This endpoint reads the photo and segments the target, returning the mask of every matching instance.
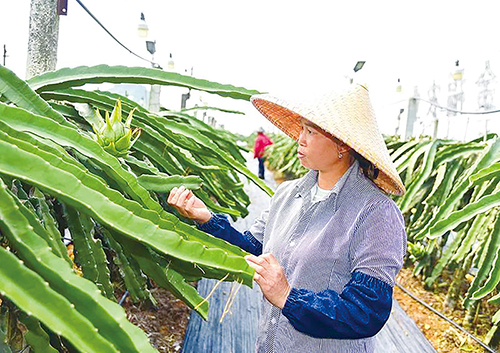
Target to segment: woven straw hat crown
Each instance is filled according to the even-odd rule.
[[[379,130],[373,108],[369,98],[368,90],[364,86],[357,84],[353,84],[346,89],[329,93],[314,99],[284,100],[268,94],[255,95],[251,97],[251,102],[265,117],[290,137],[297,141],[301,132],[300,123],[301,118],[307,119],[349,146],[379,169],[379,176],[373,181],[385,192],[396,195],[404,195],[405,189],[397,171],[393,164],[385,143]]]

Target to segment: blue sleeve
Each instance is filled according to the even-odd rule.
[[[223,239],[239,247],[248,252],[258,256],[262,254],[262,244],[248,231],[241,233],[232,226],[226,216],[217,214],[213,214],[211,219],[207,222],[198,226],[199,229],[219,238]]]
[[[370,337],[379,332],[389,317],[392,305],[392,286],[385,282],[361,272],[354,272],[349,282],[344,288],[340,295],[332,290],[327,290],[317,293],[304,289],[292,288],[291,292],[282,311],[283,315],[287,317],[293,327],[299,331],[316,338],[355,339]]]

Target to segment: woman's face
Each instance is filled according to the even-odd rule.
[[[298,141],[298,157],[303,166],[309,169],[325,172],[330,171],[339,161],[338,155],[339,147],[337,143],[331,138],[323,134],[319,128],[305,119],[302,119],[301,124],[301,132]]]

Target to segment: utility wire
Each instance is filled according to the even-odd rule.
[[[396,286],[413,299],[428,309],[442,318],[467,335],[473,339],[479,344],[486,350],[491,353],[498,353],[494,350],[481,341],[481,340],[470,333],[454,321],[450,319],[440,312],[435,309],[434,308],[417,297],[400,284],[396,282]]]
[[[152,64],[153,67],[157,67],[159,65],[154,62],[142,57],[139,55],[135,53],[123,44],[103,25],[88,9],[80,0],[76,0],[79,5],[100,25],[116,42],[130,53],[135,56],[139,58]]]
[[[500,110],[487,111],[481,112],[468,112],[451,109],[437,104],[434,102],[429,101],[421,98],[413,97],[413,99],[423,101],[439,108],[443,110],[447,110],[448,111],[457,113],[461,114],[472,115],[478,115],[495,113],[499,113],[500,111]]]

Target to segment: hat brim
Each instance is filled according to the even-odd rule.
[[[251,101],[258,111],[272,123],[287,135],[296,141],[298,141],[301,129],[301,120],[305,119],[317,125],[315,121],[307,118],[309,112],[301,106],[296,106],[292,104],[284,104],[277,98],[267,94],[262,95],[256,95],[251,97]],[[344,136],[339,132],[324,130],[329,134],[333,136],[347,145],[373,164],[379,171],[379,175],[374,181],[378,187],[387,193],[395,195],[404,195],[405,189],[394,166],[386,167],[387,162],[381,163],[374,156],[355,144],[348,136]],[[320,129],[324,127],[319,125]]]
[[[300,134],[300,121],[305,118],[298,114],[284,107],[264,99],[256,98],[251,100],[254,105],[260,112],[263,115],[272,123],[282,131],[290,137],[297,142]]]

